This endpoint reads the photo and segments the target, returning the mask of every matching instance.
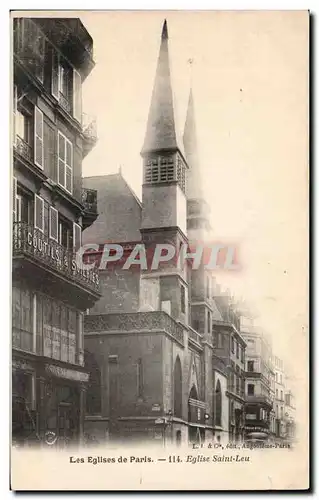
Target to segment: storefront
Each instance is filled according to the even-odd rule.
[[[62,363],[48,362],[42,357],[28,360],[21,359],[17,356],[13,356],[12,367],[12,430],[13,444],[26,445],[37,443],[55,444],[60,447],[64,447],[79,441],[83,436],[83,430],[85,406],[85,393],[89,375],[83,368],[79,367],[62,366]],[[46,437],[50,436],[50,443]]]

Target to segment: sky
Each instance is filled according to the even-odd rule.
[[[83,176],[89,176],[115,173],[121,168],[124,177],[141,199],[142,161],[140,155],[144,137],[159,48],[162,25],[166,17],[168,24],[170,58],[178,133],[183,131],[190,85],[193,89],[202,176],[206,198],[211,207],[211,222],[214,239],[238,242],[243,271],[222,273],[216,278],[238,297],[247,300],[258,314],[260,326],[272,336],[274,349],[292,370],[296,359],[307,364],[308,286],[307,278],[308,262],[307,232],[308,218],[308,21],[307,12],[243,12],[186,12],[118,12],[81,12],[81,19],[93,38],[96,66],[85,82],[83,90],[84,111],[97,117],[99,141],[83,163]]]

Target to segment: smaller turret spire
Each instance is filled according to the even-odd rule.
[[[198,153],[197,138],[194,107],[194,102],[192,88],[190,90],[188,105],[183,139],[185,154],[189,167],[187,181],[187,195],[188,199],[202,199],[203,197],[202,186]]]
[[[165,18],[162,30],[162,37],[161,35],[162,40],[168,40],[168,34],[167,21]]]

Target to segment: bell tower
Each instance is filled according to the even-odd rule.
[[[156,244],[172,244],[178,253],[181,245],[187,243],[187,214],[186,187],[188,166],[185,157],[182,141],[179,140],[176,125],[169,55],[169,45],[167,21],[165,20],[163,25],[158,59],[144,142],[141,154],[143,161],[142,216],[141,232],[143,242],[148,249]],[[143,272],[141,279],[141,303],[145,303],[149,296],[153,297],[151,306],[156,309],[162,309],[169,313],[173,318],[181,321],[186,325],[188,320],[188,290],[186,270],[178,270],[177,263],[172,261],[157,270]]]

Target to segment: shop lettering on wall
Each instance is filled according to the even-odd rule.
[[[77,264],[75,259],[69,259],[69,256],[63,248],[51,245],[46,241],[42,239],[35,234],[28,232],[27,239],[28,245],[33,247],[44,256],[49,257],[55,264],[58,267],[70,268],[71,272],[75,275],[81,275],[88,279],[97,284],[99,283],[98,273],[93,273],[84,269],[79,268]]]
[[[54,365],[46,365],[46,372],[52,375],[59,377],[77,381],[82,382],[88,382],[89,378],[89,374],[74,370],[69,369]]]

